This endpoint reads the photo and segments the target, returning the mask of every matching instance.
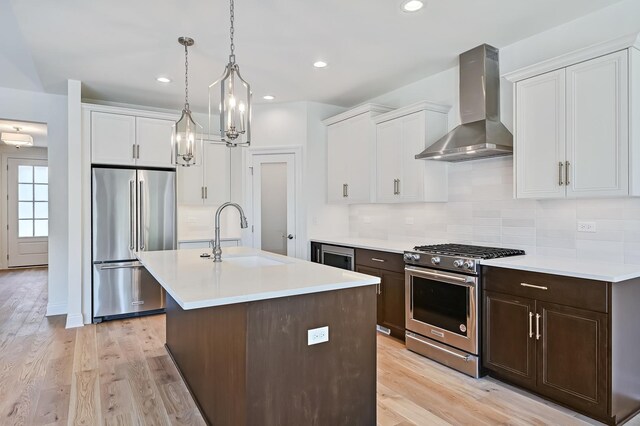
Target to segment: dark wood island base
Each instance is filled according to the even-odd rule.
[[[376,425],[376,291],[374,285],[198,309],[184,310],[168,294],[166,312],[166,346],[207,422],[213,425],[372,425]],[[307,330],[329,326],[329,342],[308,346]]]

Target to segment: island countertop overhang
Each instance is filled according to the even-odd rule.
[[[214,263],[212,258],[201,258],[202,249],[140,252],[136,255],[142,264],[176,302],[184,310],[219,306],[336,290],[379,284],[380,278],[345,270],[245,247],[224,248],[222,263]]]

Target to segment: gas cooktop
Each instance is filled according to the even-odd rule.
[[[415,251],[431,254],[453,256],[458,256],[467,258],[486,259],[492,259],[520,255],[524,255],[525,254],[524,250],[479,246],[459,244],[439,244],[435,245],[414,246]]]

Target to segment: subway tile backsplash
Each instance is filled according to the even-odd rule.
[[[349,207],[350,236],[355,237],[396,240],[414,242],[426,242],[443,241],[484,245],[497,245],[523,249],[529,254],[623,263],[640,264],[640,199],[634,198],[574,200],[513,200],[513,157],[498,158],[449,164],[449,202],[388,205],[354,205]],[[591,222],[596,224],[596,232],[577,232],[578,222]]]

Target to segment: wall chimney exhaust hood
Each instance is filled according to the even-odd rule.
[[[513,154],[513,136],[500,121],[499,107],[500,103],[499,88],[499,50],[485,43],[460,55],[459,60],[459,71],[460,111],[462,124],[437,141],[415,157],[416,159],[437,160],[455,162]]]

